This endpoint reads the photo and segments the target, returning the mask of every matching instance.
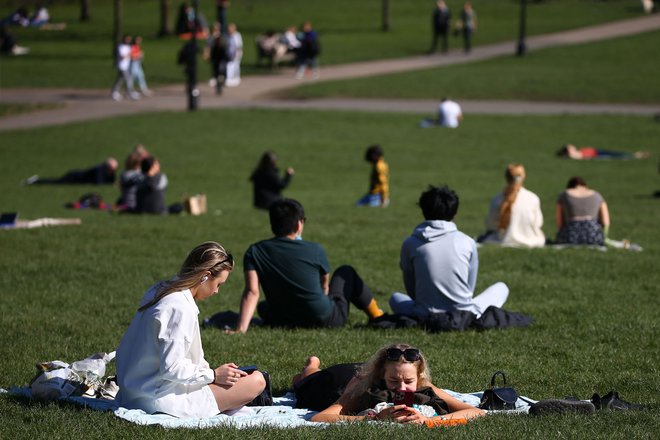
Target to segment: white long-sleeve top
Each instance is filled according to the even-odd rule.
[[[117,398],[120,406],[131,409],[141,409],[150,414],[159,412],[181,417],[206,417],[214,415],[219,412],[214,396],[208,385],[214,381],[214,372],[204,358],[198,321],[199,310],[189,289],[167,295],[155,305],[141,312],[136,313],[117,350],[116,362],[117,372],[117,380],[120,390]],[[145,304],[153,298],[157,290],[158,284],[149,289],[142,299],[140,305]]]
[[[497,235],[488,238],[487,241],[498,242],[506,246],[539,247],[544,246],[545,242],[545,237],[542,230],[543,218],[539,197],[532,192],[523,187],[519,191],[515,200],[512,206],[509,227],[504,231],[498,231],[499,215],[500,206],[503,200],[503,193],[500,193],[491,200],[488,217],[486,221],[486,229],[492,231],[497,231]]]

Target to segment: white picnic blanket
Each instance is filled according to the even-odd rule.
[[[205,418],[179,418],[164,414],[148,414],[141,410],[131,410],[119,407],[114,400],[107,400],[83,397],[68,397],[60,400],[74,403],[94,410],[105,411],[113,411],[116,416],[130,422],[142,425],[158,425],[168,428],[190,428],[199,429],[223,426],[238,428],[245,428],[261,426],[269,426],[277,428],[287,428],[301,426],[310,426],[321,427],[327,424],[308,421],[316,412],[305,409],[295,409],[295,397],[291,392],[281,397],[274,397],[274,406],[252,407],[246,407],[231,415],[221,414]],[[460,393],[449,390],[444,390],[454,397],[466,403],[476,406],[480,403],[481,392],[471,393]],[[525,398],[518,398],[515,411],[492,411],[496,413],[526,413],[529,408],[529,402],[535,401]],[[0,393],[7,393],[31,398],[31,391],[29,387],[13,387],[8,391],[0,388]]]

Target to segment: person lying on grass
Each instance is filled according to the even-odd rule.
[[[583,147],[579,148],[571,144],[565,144],[556,152],[556,156],[578,160],[605,159],[614,159],[627,160],[648,158],[651,154],[647,151],[637,151],[632,153],[600,149],[592,147]]]
[[[340,398],[311,418],[314,422],[327,422],[369,420],[387,420],[400,423],[422,424],[448,420],[468,419],[485,415],[484,411],[460,401],[432,384],[427,362],[422,353],[417,349],[407,344],[400,343],[385,345],[377,351],[367,363],[357,367],[353,374],[344,375],[345,387],[342,392],[342,380],[328,380],[328,375],[323,373],[339,368],[349,371],[345,366],[355,367],[357,365],[346,364],[330,367],[325,370],[320,370],[320,360],[312,355],[301,373],[294,377],[294,389],[298,400],[309,398],[317,400],[340,390]],[[413,402],[398,403],[398,397],[407,394],[412,394]],[[395,402],[391,405],[386,405],[382,402]]]
[[[250,402],[263,391],[266,385],[263,375],[258,370],[249,374],[243,371],[235,363],[227,363],[212,369],[204,358],[198,321],[199,311],[195,303],[217,294],[221,285],[225,283],[234,266],[234,259],[220,244],[213,242],[205,242],[193,249],[184,262],[177,276],[167,281],[155,284],[145,294],[136,313],[117,350],[116,360],[118,384],[120,388],[117,399],[120,406],[130,409],[140,409],[150,414],[163,413],[179,417],[209,417],[219,413],[238,409]]]

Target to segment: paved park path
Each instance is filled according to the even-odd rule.
[[[183,84],[156,88],[154,96],[136,101],[116,102],[110,99],[109,90],[53,89],[10,89],[0,91],[0,102],[31,103],[60,103],[63,107],[0,118],[0,130],[20,129],[85,121],[115,116],[157,111],[185,111],[187,103]],[[273,98],[272,93],[294,87],[311,80],[295,80],[291,69],[283,69],[277,74],[246,76],[239,87],[224,89],[222,96],[216,96],[208,85],[200,83],[201,95],[198,108],[274,108],[356,110],[426,113],[433,114],[438,100],[407,100],[330,98],[302,100],[289,100]],[[443,55],[428,55],[405,58],[362,62],[322,67],[321,78],[314,81],[339,80],[468,63],[514,54],[517,42],[509,41],[474,48],[468,56],[458,49]],[[592,104],[545,102],[501,101],[467,101],[461,100],[464,113],[531,114],[559,114],[576,113],[591,114],[618,113],[648,115],[660,113],[660,106],[627,104]],[[527,51],[584,43],[636,34],[660,29],[660,13],[648,16],[526,38]]]

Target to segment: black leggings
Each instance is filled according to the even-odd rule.
[[[325,325],[328,327],[336,327],[343,326],[347,321],[349,306],[349,302],[361,310],[366,310],[373,299],[373,295],[370,289],[359,276],[353,267],[348,265],[344,265],[335,270],[330,281],[328,295],[334,304],[333,310]]]

